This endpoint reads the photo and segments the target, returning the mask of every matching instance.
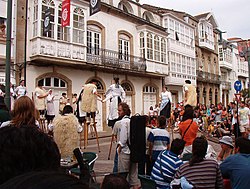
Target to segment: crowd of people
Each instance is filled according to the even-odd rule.
[[[95,79],[85,84],[79,96],[74,95],[71,106],[65,92],[61,95],[59,109],[61,115],[55,116],[54,111],[52,90],[45,91],[40,82],[35,90],[33,99],[28,97],[24,81],[20,81],[20,86],[13,90],[17,95],[10,112],[4,102],[4,98],[0,95],[0,117],[1,121],[0,132],[0,188],[31,188],[35,183],[38,189],[51,186],[55,188],[89,188],[89,184],[64,174],[60,171],[61,163],[61,158],[69,160],[73,159],[73,150],[79,146],[79,136],[83,129],[83,124],[94,124],[97,107],[97,100],[104,102],[109,102],[109,109],[108,124],[112,129],[112,139],[117,142],[114,164],[114,174],[105,177],[101,186],[102,189],[111,188],[132,188],[136,189],[140,188],[140,181],[137,174],[147,174],[156,184],[156,188],[162,189],[175,188],[221,188],[226,187],[227,179],[230,180],[231,188],[237,188],[246,189],[250,183],[249,176],[250,168],[250,141],[248,137],[250,112],[248,105],[244,101],[240,102],[239,110],[233,101],[227,106],[220,104],[208,106],[196,103],[195,87],[188,80],[183,87],[184,91],[184,101],[177,104],[177,108],[171,109],[172,97],[166,86],[163,86],[160,105],[151,106],[149,111],[145,118],[146,151],[141,162],[131,160],[132,154],[130,135],[131,135],[131,111],[129,105],[125,101],[126,94],[119,83],[119,78],[114,78],[113,83],[106,93],[106,98],[102,100],[98,93]],[[206,139],[211,137],[218,137],[221,146],[221,150],[218,155]],[[42,130],[39,120],[46,118],[52,132],[48,134]],[[169,127],[179,133],[180,138],[173,138],[169,131]],[[117,173],[128,173],[127,180],[115,173]]]

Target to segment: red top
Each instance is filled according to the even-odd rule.
[[[186,143],[185,146],[187,146],[192,145],[193,141],[197,136],[198,128],[198,126],[194,120],[191,125],[187,131],[183,139]],[[183,136],[184,133],[190,124],[192,120],[190,119],[187,120],[179,123],[179,127],[181,135]]]

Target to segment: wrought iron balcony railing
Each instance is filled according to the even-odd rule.
[[[106,49],[96,48],[91,48],[87,47],[87,62],[90,63],[97,65],[100,65],[106,67],[120,68],[133,71],[141,72],[145,72],[146,70],[146,62],[144,58],[130,55],[129,54],[119,53],[119,52]]]
[[[200,81],[204,81],[216,84],[220,84],[221,83],[220,78],[220,76],[219,75],[207,72],[205,72],[197,70],[197,80]]]

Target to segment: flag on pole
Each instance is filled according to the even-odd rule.
[[[100,0],[90,0],[90,16],[100,11],[101,4]]]
[[[50,30],[51,28],[50,19],[51,21],[50,17],[51,15],[50,8],[49,8],[45,10],[44,25],[43,23],[44,31],[43,29],[45,36]]]
[[[69,26],[70,24],[70,0],[64,0],[62,3],[62,15],[61,17],[62,19],[61,24],[62,22],[62,27]]]

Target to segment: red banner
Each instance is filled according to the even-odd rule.
[[[62,12],[61,19],[62,27],[69,26],[70,24],[70,0],[64,0],[62,3]]]

